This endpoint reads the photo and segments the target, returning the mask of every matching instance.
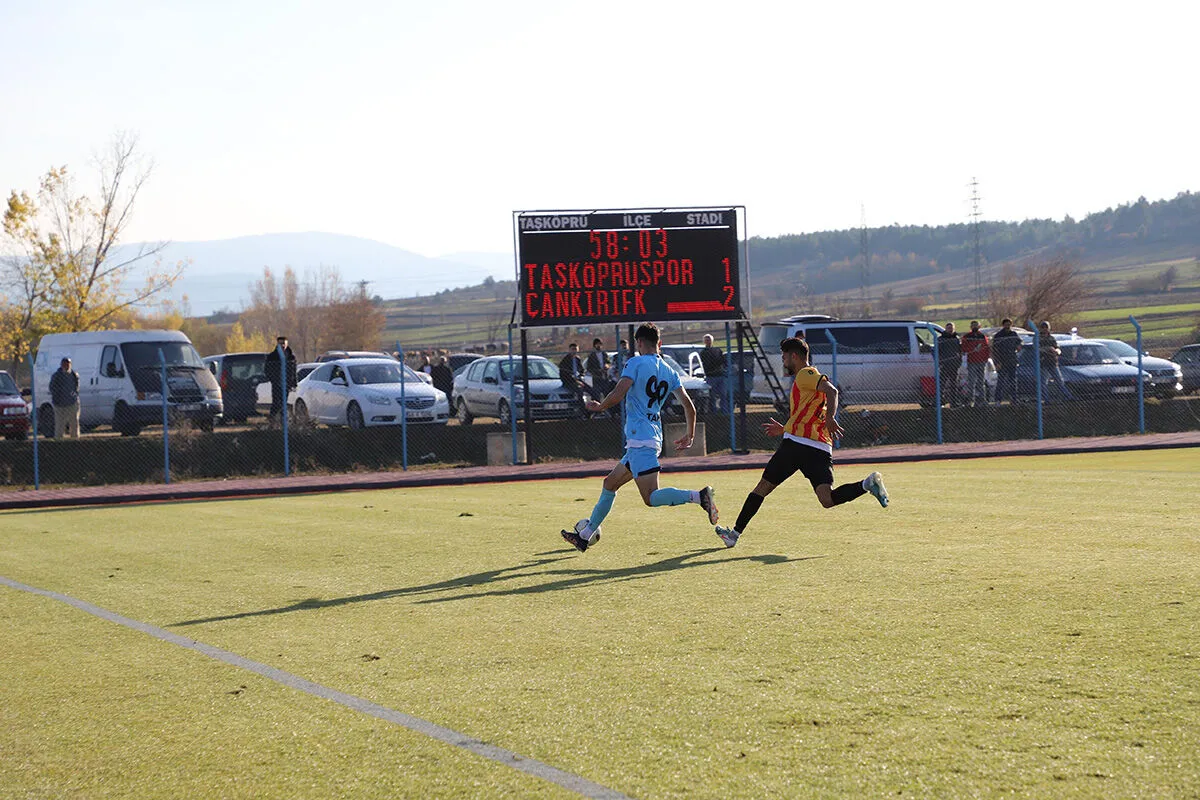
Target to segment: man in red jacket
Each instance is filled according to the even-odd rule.
[[[961,350],[966,357],[968,373],[967,403],[973,406],[986,405],[988,401],[985,373],[986,364],[991,355],[991,347],[988,338],[980,329],[980,322],[973,320],[970,324],[970,331],[961,338]]]

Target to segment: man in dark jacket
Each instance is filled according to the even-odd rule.
[[[573,342],[568,345],[568,352],[559,362],[559,375],[564,387],[582,399],[581,389],[582,385],[580,379],[583,373],[583,366],[578,354],[578,344]]]
[[[992,352],[997,371],[997,381],[995,398],[996,404],[1007,398],[1011,403],[1016,401],[1016,377],[1019,355],[1022,346],[1019,334],[1012,329],[1012,320],[1006,317],[1002,322],[1002,328],[994,334],[992,341]]]
[[[1072,400],[1073,396],[1066,386],[1060,367],[1059,358],[1062,352],[1057,343],[1057,339],[1052,335],[1049,321],[1040,322],[1037,344],[1040,361],[1040,369],[1042,389],[1042,397],[1045,402],[1050,402],[1049,391],[1050,385],[1055,385],[1060,400]]]
[[[704,371],[705,381],[710,385],[710,400],[713,413],[722,410],[729,412],[728,405],[726,378],[726,366],[724,354],[714,343],[712,335],[707,334],[703,337],[704,347],[700,352],[700,359]]]
[[[586,370],[591,379],[591,393],[593,397],[600,399],[606,396],[612,387],[607,375],[610,367],[608,354],[604,352],[602,339],[596,337],[593,341],[593,350],[589,353],[586,363]]]
[[[431,377],[434,388],[439,390],[446,394],[448,400],[450,400],[453,393],[453,384],[454,380],[453,373],[446,356],[440,356],[436,364],[431,367]]]
[[[271,386],[272,397],[269,415],[272,419],[281,413],[283,404],[286,400],[286,392],[281,398],[281,378],[285,379],[288,393],[297,386],[296,373],[296,359],[288,344],[288,338],[280,335],[277,339],[277,347],[266,355],[264,362],[264,372]],[[280,352],[282,347],[284,363],[281,363]]]
[[[948,322],[938,340],[938,346],[939,368],[942,396],[940,401],[943,405],[947,403],[953,407],[960,405],[958,375],[962,361],[962,355],[961,344],[953,322]]]
[[[59,370],[55,371],[50,380],[49,388],[54,412],[55,438],[61,439],[65,436],[79,439],[79,376],[72,368],[70,357],[64,357],[61,361]]]

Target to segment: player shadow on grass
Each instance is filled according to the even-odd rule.
[[[699,556],[729,552],[723,547],[690,551],[654,562],[615,569],[571,568],[558,566],[559,562],[578,563],[576,559],[555,552],[537,554],[534,559],[515,566],[486,571],[438,582],[330,599],[309,598],[287,606],[182,621],[172,624],[177,627],[337,607],[350,604],[404,597],[422,597],[416,603],[425,604],[478,598],[534,594],[571,589],[598,584],[647,579],[664,572],[740,562],[753,562],[769,565],[810,560],[825,556],[813,556],[798,558],[768,554],[697,561]],[[475,591],[463,591],[524,579],[550,578],[540,583]]]

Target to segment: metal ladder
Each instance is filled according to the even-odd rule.
[[[780,413],[786,415],[790,413],[790,403],[787,391],[783,387],[781,382],[774,371],[770,361],[754,331],[751,321],[743,316],[737,323],[738,330],[743,340],[749,344],[758,368],[771,390],[774,398],[774,405]]]

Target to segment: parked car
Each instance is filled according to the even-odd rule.
[[[17,440],[25,439],[29,433],[31,410],[29,404],[23,396],[10,374],[6,371],[0,369],[0,432],[6,439]]]
[[[300,425],[310,420],[331,425],[344,425],[353,429],[385,425],[399,425],[406,419],[409,424],[420,423],[447,424],[450,413],[449,404],[445,394],[423,383],[416,372],[392,358],[354,358],[324,362],[299,382],[291,403],[295,422]],[[401,416],[401,402],[405,408]]]
[[[165,363],[168,407],[171,415],[189,420],[204,430],[210,430],[223,413],[222,390],[186,335],[180,331],[158,330],[105,330],[101,331],[45,334],[40,340],[35,361],[33,378],[39,403],[39,434],[52,437],[54,429],[49,390],[50,379],[64,357],[69,357],[80,378],[79,400],[81,429],[108,425],[125,436],[137,436],[144,426],[162,423],[162,372]]]
[[[660,346],[660,352],[665,355],[670,355],[682,366],[689,375],[707,380],[700,356],[704,344],[671,344]],[[750,402],[755,382],[756,366],[755,356],[748,346],[738,355],[735,344],[732,352],[731,365],[741,364],[744,376],[743,389],[739,392],[736,383],[734,388],[735,394],[735,403]],[[734,380],[738,379],[735,365],[730,374]],[[717,346],[724,352],[724,342],[718,342]]]
[[[763,324],[758,335],[759,341],[777,376],[786,388],[789,384],[783,373],[779,344],[786,337],[803,336],[809,345],[812,364],[826,374],[832,374],[832,345],[826,333],[832,334],[838,343],[838,384],[845,404],[915,402],[921,400],[932,378],[933,337],[942,331],[940,326],[917,320],[842,320],[822,315],[801,315]],[[755,381],[753,396],[765,402],[773,402],[774,398],[764,378]]]
[[[1172,355],[1170,360],[1180,365],[1182,371],[1181,386],[1181,392],[1188,393],[1200,390],[1200,344],[1191,344],[1181,348]]]
[[[348,350],[329,350],[317,357],[316,362],[323,363],[335,360],[365,358],[385,358],[397,361],[395,357],[389,353],[382,351]]]
[[[471,353],[452,353],[447,356],[449,367],[456,376],[464,367],[477,360],[485,356],[481,354]]]
[[[454,381],[455,412],[461,424],[469,424],[477,417],[494,417],[506,424],[513,418],[510,397],[515,397],[517,418],[524,418],[524,377],[521,358],[514,356],[510,364],[509,355],[485,357],[475,360]],[[557,365],[540,356],[528,356],[529,371],[530,404],[534,420],[582,416],[583,410],[581,398],[562,384]],[[515,374],[516,385],[509,391]]]
[[[229,422],[240,424],[245,422],[248,417],[258,412],[258,387],[267,381],[264,369],[265,352],[244,352],[222,354],[205,357],[203,361],[216,378],[221,388],[224,408],[224,419]],[[267,399],[269,405],[269,391]]]
[[[1092,400],[1128,396],[1136,393],[1139,379],[1148,387],[1149,374],[1123,363],[1104,345],[1097,341],[1082,339],[1058,339],[1060,351],[1059,364],[1066,387],[1076,400]],[[1029,346],[1022,349],[1019,358],[1017,373],[1017,397],[1036,397],[1037,392],[1035,359],[1037,355],[1035,347]]]
[[[665,353],[659,353],[663,359],[680,377],[681,384],[692,400],[698,412],[704,413],[710,408],[711,396],[711,386],[702,378],[691,374],[672,356]],[[664,403],[664,413],[672,415],[683,415],[683,410],[672,393]]]
[[[1141,368],[1150,374],[1150,380],[1146,390],[1161,398],[1172,397],[1182,392],[1182,370],[1180,364],[1143,353],[1141,360]],[[1137,349],[1122,341],[1110,339],[1091,339],[1105,345],[1121,362],[1134,367],[1138,367],[1138,353]]]
[[[265,415],[269,413],[272,395],[272,388],[268,380],[257,385],[256,394],[258,412]],[[302,381],[317,368],[321,365],[321,362],[305,362],[297,365],[296,376],[297,384]],[[289,394],[287,399],[288,409],[292,408],[297,391],[293,389]]]

